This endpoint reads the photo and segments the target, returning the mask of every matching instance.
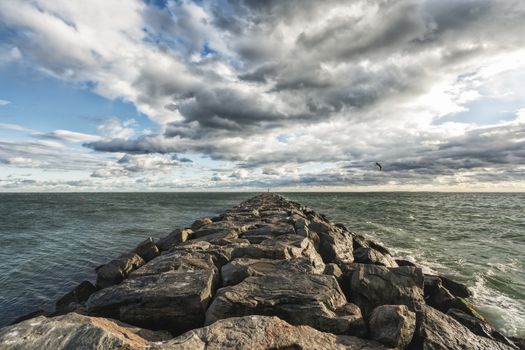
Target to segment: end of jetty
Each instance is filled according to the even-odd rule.
[[[265,193],[246,201],[216,217],[198,219],[188,228],[182,228],[157,241],[150,238],[133,250],[98,268],[96,286],[86,281],[57,301],[55,314],[40,316],[33,314],[27,319],[0,330],[0,349],[347,349],[519,349],[520,340],[506,338],[484,320],[467,301],[470,293],[466,287],[442,276],[424,274],[421,268],[409,262],[394,259],[387,248],[350,231],[341,224],[333,224],[324,215],[275,194]]]

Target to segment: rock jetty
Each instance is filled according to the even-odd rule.
[[[84,282],[58,300],[54,314],[34,313],[0,330],[0,349],[302,349],[519,349],[518,344],[504,336],[481,317],[467,300],[471,293],[466,287],[442,276],[424,274],[421,268],[407,261],[395,260],[387,248],[350,231],[344,225],[331,223],[324,215],[275,194],[265,193],[250,199],[216,217],[198,219],[188,228],[182,228],[159,240],[147,239],[136,248],[97,268],[97,283]]]

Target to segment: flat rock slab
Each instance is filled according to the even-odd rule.
[[[110,349],[145,349],[150,341],[156,342],[169,339],[171,337],[169,333],[146,330],[131,326],[118,321],[102,318],[85,316],[74,313],[51,318],[42,316],[28,320],[12,326],[6,327],[0,330],[0,349],[6,349],[29,350],[44,349],[63,350],[67,349],[88,350],[97,349],[101,350]]]
[[[260,316],[245,316],[247,317],[232,318],[220,320],[209,326],[191,331],[169,341],[154,345],[153,349],[160,350],[185,350],[204,349],[208,350],[237,349],[261,350],[274,349],[291,349],[316,350],[320,349],[337,350],[374,350],[387,349],[375,342],[354,337],[321,332],[308,326],[294,326],[276,317]]]
[[[388,268],[383,266],[366,264],[356,264],[351,280],[351,300],[360,306],[365,316],[369,314],[375,307],[382,305],[406,305],[412,311],[416,310],[417,306],[424,303],[423,288],[423,272],[418,268],[405,266],[394,268]]]
[[[295,273],[302,274],[306,273],[317,274],[323,274],[325,266],[322,261],[314,260],[306,257],[294,258],[296,259],[286,260],[258,259],[242,258],[236,259],[227,264],[222,267],[221,272],[222,286],[234,285],[241,282],[246,278],[252,276],[278,275],[284,273]]]
[[[167,330],[175,334],[179,334],[183,332],[203,325],[205,311],[218,280],[217,269],[211,270],[199,270],[188,272],[184,271],[180,272],[175,271],[154,275],[148,275],[128,279],[119,285],[104,289],[92,295],[87,302],[88,313],[99,316],[114,318],[131,324],[150,329]]]
[[[135,277],[158,274],[171,271],[184,271],[207,270],[213,269],[216,267],[214,261],[214,256],[210,254],[201,252],[190,252],[183,250],[179,251],[176,251],[159,256],[155,258],[130,274],[130,277]]]
[[[255,277],[249,277],[237,285],[220,289],[206,313],[206,324],[208,325],[218,320],[233,317],[252,315],[262,315],[277,316],[295,325],[309,325],[319,330],[339,334],[349,334],[354,327],[358,333],[363,322],[360,312],[347,313],[345,307],[347,301],[333,276],[306,274],[285,274]]]

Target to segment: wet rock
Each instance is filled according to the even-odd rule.
[[[172,271],[154,275],[148,275],[130,278],[119,285],[113,286],[94,293],[87,302],[87,309],[89,314],[119,319],[124,322],[150,329],[159,330],[167,330],[175,334],[179,334],[186,331],[203,325],[205,310],[218,283],[218,274],[217,269],[212,270],[180,271]]]
[[[134,250],[133,252],[137,254],[146,262],[147,262],[154,258],[160,254],[160,252],[154,241],[152,237],[149,237],[149,238],[140,243]]]
[[[280,274],[285,273],[304,273],[321,274],[324,270],[324,264],[320,261],[312,260],[305,257],[301,257],[288,260],[256,259],[238,258],[225,265],[221,268],[222,286],[234,285],[241,282],[246,278],[252,276],[263,276]]]
[[[192,229],[176,229],[167,236],[160,239],[157,243],[158,248],[162,251],[166,251],[170,249],[175,245],[185,242],[190,239],[193,233]]]
[[[369,248],[359,247],[353,251],[354,258],[355,262],[369,264],[373,264],[380,265],[388,267],[396,267],[399,265],[395,261],[391,256],[387,254],[383,254],[373,248]]]
[[[399,259],[395,259],[395,261],[398,265],[399,266],[407,266],[418,267],[418,265],[417,265],[411,261],[407,260]]]
[[[253,350],[284,349],[324,349],[341,350],[345,349],[366,350],[374,350],[385,349],[381,345],[375,342],[354,337],[320,332],[308,326],[294,326],[276,317],[260,316],[247,316],[220,320],[209,326],[191,331],[169,341],[157,344],[155,349],[172,350],[182,350],[205,349],[209,350],[230,349],[249,349]]]
[[[209,218],[202,218],[197,220],[192,223],[191,228],[194,232],[195,231],[206,225],[213,223],[213,221]]]
[[[144,264],[145,262],[137,253],[127,253],[114,260],[104,265],[100,266],[96,269],[97,273],[96,286],[99,288],[105,288],[122,282],[131,272]]]
[[[491,325],[473,316],[469,315],[461,310],[452,308],[447,311],[447,315],[450,316],[463,325],[469,329],[472,333],[494,340],[498,341],[510,346],[515,346],[513,342],[508,338],[503,335],[499,332]]]
[[[308,226],[309,230],[315,232],[319,238],[319,252],[325,263],[334,263],[339,264],[350,263],[354,261],[353,254],[353,242],[352,237],[348,234],[343,233],[341,229],[322,221],[313,221]]]
[[[466,298],[472,296],[472,292],[464,285],[460,283],[454,281],[448,278],[443,276],[438,276],[441,280],[443,286],[453,295],[457,297]]]
[[[368,323],[372,339],[388,346],[400,349],[404,349],[411,341],[415,330],[416,322],[416,314],[403,305],[383,305],[375,308],[370,315]]]
[[[431,307],[422,304],[421,310],[417,312],[417,325],[413,340],[407,349],[420,350],[469,350],[473,349],[484,350],[509,350],[513,348],[501,343],[473,334],[470,330],[454,319]]]
[[[83,281],[76,287],[58,300],[55,305],[55,312],[61,314],[67,313],[75,310],[83,306],[88,299],[90,295],[97,291],[97,289],[91,282],[87,281]]]
[[[424,303],[423,292],[423,274],[420,268],[406,267],[388,268],[378,265],[362,264],[358,264],[352,275],[351,284],[351,298],[361,309],[366,317],[375,307],[382,305],[406,305],[412,312],[416,309],[418,305]]]
[[[311,326],[319,330],[340,334],[348,334],[352,332],[352,325],[358,323],[356,314],[344,315],[344,307],[347,303],[334,277],[325,275],[301,274],[284,274],[277,275],[249,277],[237,285],[226,287],[218,290],[217,294],[206,313],[206,325],[223,318],[251,315],[264,315],[277,316],[290,323],[298,325],[302,324]]]
[[[454,308],[459,309],[472,316],[477,317],[483,320],[482,316],[478,314],[476,310],[467,302],[462,298],[454,296],[450,291],[443,286],[441,277],[433,275],[424,275],[424,295],[426,303],[431,306],[444,313],[446,313],[448,309]]]
[[[55,350],[68,349],[88,350],[95,349],[103,350],[108,349],[144,349],[151,342],[156,342],[169,339],[170,335],[165,332],[157,332],[136,328],[118,321],[102,318],[85,316],[74,313],[51,318],[40,316],[0,330],[0,348],[5,349],[29,350],[42,349],[51,349]]]

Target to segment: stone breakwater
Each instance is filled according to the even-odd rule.
[[[265,193],[246,201],[217,217],[197,219],[189,228],[178,229],[160,240],[147,239],[133,250],[97,268],[96,284],[85,281],[57,301],[55,313],[35,312],[0,330],[0,349],[361,349],[523,349],[523,340],[506,338],[484,320],[468,302],[470,291],[464,286],[442,276],[424,274],[421,268],[407,261],[394,259],[387,248],[350,231],[342,225],[331,223],[325,216],[275,194]]]

